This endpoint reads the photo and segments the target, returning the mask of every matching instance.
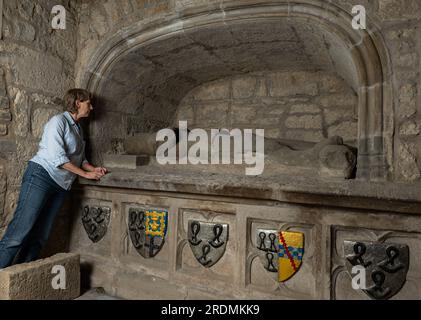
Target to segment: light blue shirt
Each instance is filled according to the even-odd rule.
[[[75,122],[68,111],[51,118],[45,125],[38,152],[30,161],[37,163],[43,167],[49,174],[54,181],[65,190],[69,190],[77,175],[59,167],[66,163],[70,162],[76,166],[79,167],[87,161],[85,157],[85,143],[81,126]]]

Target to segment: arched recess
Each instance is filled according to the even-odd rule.
[[[342,76],[348,80],[358,93],[358,155],[357,178],[371,180],[383,180],[388,178],[393,170],[392,161],[393,137],[393,110],[389,72],[388,54],[379,31],[369,21],[367,30],[353,30],[351,23],[352,17],[350,13],[335,5],[324,1],[312,1],[311,4],[304,0],[288,3],[270,2],[250,5],[250,1],[239,0],[231,8],[228,4],[223,8],[205,8],[189,9],[188,13],[180,12],[163,20],[158,19],[147,23],[142,22],[123,29],[105,41],[93,56],[88,65],[81,84],[100,98],[110,90],[110,83],[117,89],[113,89],[114,104],[122,99],[138,99],[127,94],[136,90],[136,86],[129,85],[141,80],[132,75],[140,74],[142,79],[148,78],[148,90],[165,91],[169,96],[168,100],[178,100],[182,98],[176,94],[184,93],[203,82],[213,80],[223,76],[250,71],[247,67],[230,62],[225,75],[223,71],[211,73],[218,68],[206,63],[191,77],[185,74],[187,69],[164,68],[154,61],[141,61],[140,57],[154,55],[158,50],[165,51],[171,45],[173,51],[182,50],[184,44],[192,40],[194,34],[206,34],[209,30],[217,28],[223,29],[241,23],[258,26],[269,21],[285,21],[290,25],[312,25],[325,32],[333,39],[330,45],[341,47],[345,49],[332,56],[333,65],[342,66]],[[158,69],[150,69],[148,64],[156,64]],[[127,77],[128,69],[134,73]],[[125,101],[126,106],[134,101]],[[97,129],[99,135],[105,131]],[[205,51],[210,48],[203,46]],[[169,114],[167,108],[164,113]],[[175,101],[166,101],[170,104]]]

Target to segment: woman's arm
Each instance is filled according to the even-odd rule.
[[[105,174],[103,174],[100,172],[93,171],[91,172],[84,171],[84,170],[76,166],[70,162],[68,162],[64,164],[60,167],[62,168],[73,173],[78,175],[84,178],[94,180],[100,180],[100,178]]]
[[[93,172],[102,173],[100,174],[104,175],[109,171],[104,167],[95,167],[85,160],[82,164],[82,169],[89,172]]]
[[[82,164],[82,169],[86,171],[91,172],[95,171],[95,167],[90,164],[89,162],[85,161]]]

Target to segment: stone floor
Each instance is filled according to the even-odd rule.
[[[121,298],[111,296],[107,294],[103,288],[94,288],[90,290],[85,292],[79,297],[74,300],[121,300]]]

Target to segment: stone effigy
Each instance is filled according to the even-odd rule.
[[[316,144],[311,144],[298,141],[274,139],[264,138],[265,174],[290,173],[288,174],[306,175],[347,179],[352,178],[356,167],[356,150],[353,148],[344,144],[342,138],[338,136],[334,136],[326,139]],[[156,134],[152,133],[144,133],[127,138],[124,142],[125,151],[129,154],[145,154],[154,157],[158,148],[163,142],[156,141]],[[220,131],[220,133],[208,141],[208,150],[212,150],[212,145],[219,142],[216,138],[226,135],[231,138],[229,149],[230,157],[234,158],[236,153],[241,151],[235,149],[234,141],[236,137],[227,131]],[[252,152],[256,153],[256,135],[253,135]],[[197,142],[188,141],[188,149]],[[219,157],[222,158],[223,146],[219,150]],[[187,156],[178,152],[177,158]],[[178,141],[172,146],[177,149]],[[211,157],[209,154],[209,161]]]
[[[293,142],[271,141],[271,145],[264,149],[267,153],[266,158],[266,162],[277,164],[284,167],[288,167],[290,172],[299,173],[303,175],[318,175],[324,177],[334,177],[347,179],[352,178],[356,165],[356,153],[354,149],[344,144],[341,137],[335,136],[324,140],[316,144],[312,147],[302,150],[297,150]]]

